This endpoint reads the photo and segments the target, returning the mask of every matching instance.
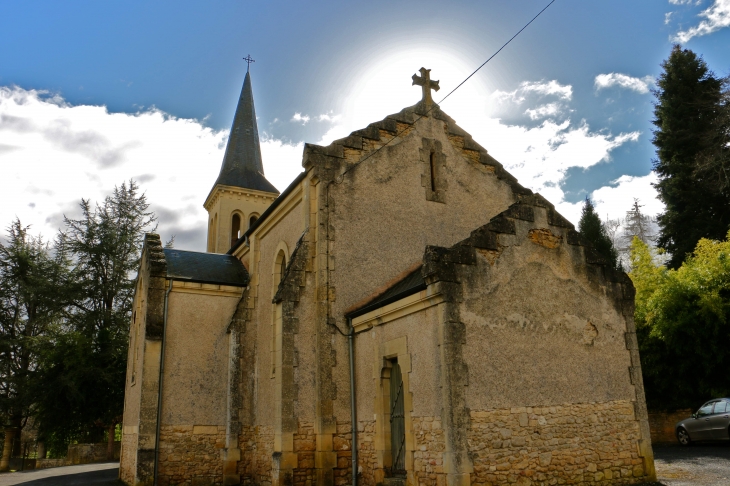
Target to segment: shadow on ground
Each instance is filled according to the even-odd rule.
[[[99,486],[116,486],[124,484],[118,480],[119,468],[114,469],[110,469],[73,474],[60,476],[56,476],[33,480],[27,482],[19,483],[25,486],[84,486],[88,485]]]

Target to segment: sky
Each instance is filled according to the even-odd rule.
[[[327,144],[420,100],[421,88],[411,85],[411,77],[423,65],[440,84],[437,103],[548,4],[550,0],[414,1],[308,2],[269,0],[166,1],[39,1],[3,0],[0,6],[0,225],[5,229],[17,217],[35,233],[51,240],[67,218],[78,217],[81,198],[100,202],[124,181],[136,180],[158,217],[158,231],[165,241],[174,235],[176,248],[205,251],[206,215],[202,205],[217,176],[246,69],[245,55],[252,55],[251,75],[266,177],[281,191],[300,173],[303,143]],[[719,76],[730,75],[730,0],[556,0],[537,20],[439,106],[525,185],[552,201],[563,215],[577,224],[583,199],[591,196],[602,218],[621,218],[638,197],[646,213],[655,214],[663,210],[654,190],[652,123],[654,81],[675,42],[698,53]]]

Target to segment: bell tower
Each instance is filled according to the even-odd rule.
[[[265,178],[262,161],[251,85],[250,72],[247,70],[226,149],[220,173],[204,204],[208,214],[207,252],[216,253],[226,253],[234,244],[279,195],[279,191]],[[253,62],[249,55],[246,62]]]

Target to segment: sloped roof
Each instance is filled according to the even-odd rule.
[[[215,183],[275,193],[280,192],[265,178],[262,160],[250,76],[247,72],[237,107],[220,173]]]
[[[416,121],[425,116],[431,116],[445,122],[447,134],[463,139],[463,150],[476,153],[479,163],[492,168],[497,178],[507,183],[515,194],[522,195],[529,195],[533,192],[519,184],[516,178],[511,174],[479,144],[475,142],[470,134],[456,124],[454,120],[436,105],[429,112],[421,102],[411,106],[407,107],[397,113],[389,115],[382,120],[370,124],[365,128],[351,132],[349,136],[334,141],[329,145],[325,147],[313,144],[305,143],[303,162],[306,168],[306,158],[320,154],[344,158],[344,148],[353,149],[362,151],[364,147],[363,140],[381,141],[381,131],[395,136],[399,133],[398,124],[414,125]],[[233,245],[228,253],[233,254],[253,231],[266,220],[268,216],[302,180],[307,172],[302,172],[281,194],[246,232]]]
[[[188,251],[173,249],[163,249],[167,267],[167,277],[176,280],[242,287],[247,285],[249,278],[248,273],[240,260],[229,255]]]
[[[362,307],[348,314],[347,318],[354,318],[367,313],[425,289],[427,286],[422,275],[422,269],[420,265],[419,267],[394,284],[376,298]]]

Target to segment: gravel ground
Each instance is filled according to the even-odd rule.
[[[689,447],[671,446],[654,446],[655,464],[658,481],[667,486],[688,486],[692,485],[713,486],[730,486],[730,442],[711,444],[693,444]]]

